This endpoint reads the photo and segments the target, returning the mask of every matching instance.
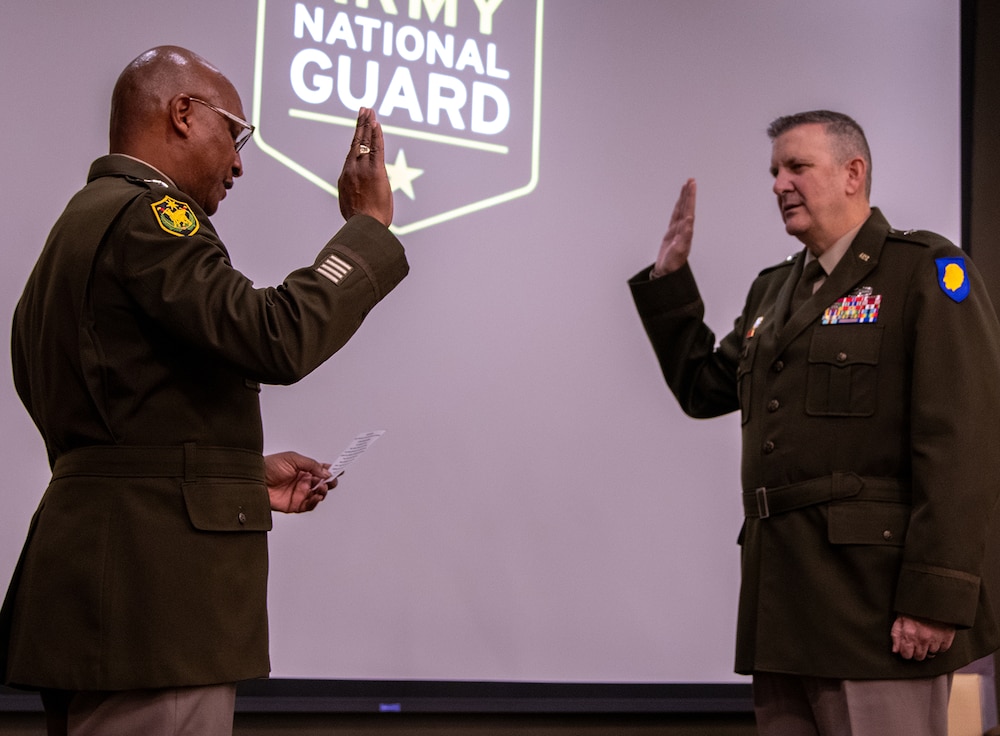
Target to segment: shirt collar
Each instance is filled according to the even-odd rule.
[[[843,256],[845,255],[856,236],[864,224],[865,220],[847,232],[834,242],[832,246],[823,252],[819,259],[821,265],[826,275],[831,274]],[[806,259],[803,263],[808,263],[816,258],[807,248],[806,250]]]

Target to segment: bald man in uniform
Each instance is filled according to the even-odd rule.
[[[269,669],[266,610],[267,546],[272,511],[291,513],[313,510],[333,485],[326,465],[291,451],[264,457],[259,397],[261,383],[291,384],[315,369],[350,339],[370,310],[404,278],[409,268],[401,245],[388,229],[394,213],[381,129],[371,110],[362,109],[339,183],[339,205],[346,222],[314,258],[274,288],[257,288],[234,267],[209,218],[243,171],[240,149],[253,133],[235,88],[214,66],[186,49],[167,46],[149,50],[127,66],[113,89],[109,154],[94,161],[85,187],[74,196],[52,230],[13,316],[12,360],[16,389],[44,439],[53,475],[32,522],[0,616],[0,662],[5,683],[42,691],[50,733],[78,735],[116,733],[171,736],[231,734],[236,681],[267,676]]]

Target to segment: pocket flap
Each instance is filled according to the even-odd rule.
[[[910,514],[910,507],[905,504],[882,502],[849,502],[829,505],[828,510],[828,537],[830,542],[836,544],[876,544],[892,546],[902,546],[905,540]]]
[[[880,349],[882,330],[880,326],[868,324],[852,325],[841,325],[825,326],[814,330],[811,340],[808,359],[811,364],[827,364],[842,367],[853,365],[877,365]]]
[[[272,527],[270,504],[266,487],[262,484],[249,482],[227,482],[198,481],[182,483],[185,503],[190,520],[196,529],[207,531],[270,531]]]

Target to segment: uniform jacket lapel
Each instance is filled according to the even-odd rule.
[[[779,331],[777,349],[778,354],[794,339],[817,320],[830,305],[853,289],[876,268],[889,227],[888,223],[877,208],[873,208],[872,213],[860,230],[848,250],[835,268],[809,300],[793,314]],[[798,263],[779,293],[778,298],[778,309],[787,309],[805,254],[803,250],[797,257]]]

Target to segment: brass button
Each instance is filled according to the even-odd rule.
[[[847,361],[848,357],[847,353],[843,352],[839,352],[837,355],[837,361],[841,363]]]
[[[783,370],[785,366],[782,360],[777,360],[773,365],[773,370],[779,373]]]
[[[240,511],[238,515],[238,520],[241,525],[245,525],[247,521],[247,517],[243,511]]]
[[[763,450],[765,454],[771,454],[775,449],[775,443],[772,441],[766,441],[763,446]]]
[[[884,540],[888,541],[892,540],[893,536],[892,532],[889,530],[885,530],[882,535]]]
[[[777,399],[773,399],[768,402],[767,407],[768,411],[772,413],[776,411],[780,408],[780,403]]]

